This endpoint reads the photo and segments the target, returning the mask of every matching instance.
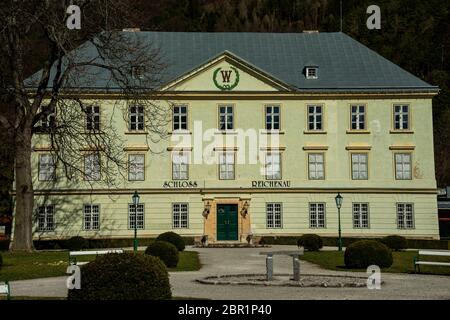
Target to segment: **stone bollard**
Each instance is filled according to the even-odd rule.
[[[293,256],[293,280],[296,281],[300,281],[300,262],[298,258],[298,256]]]
[[[266,260],[266,280],[269,281],[273,280],[273,256],[271,255],[267,255]]]

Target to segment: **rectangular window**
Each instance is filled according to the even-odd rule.
[[[137,221],[137,226],[136,224],[137,229],[144,229],[144,204],[138,204],[137,207],[137,214],[136,216],[135,205],[133,204],[129,204],[128,217],[128,228],[130,229],[134,229],[136,221]]]
[[[84,162],[85,170],[85,179],[89,181],[96,181],[100,180],[100,157],[99,153],[92,153],[84,156],[85,164]]]
[[[86,118],[86,130],[91,131],[96,131],[100,130],[100,111],[99,106],[88,106],[85,108]]]
[[[369,208],[368,203],[353,203],[353,228],[369,228]]]
[[[311,131],[318,131],[323,130],[323,107],[320,105],[309,105],[307,106],[308,112],[308,130]]]
[[[309,180],[320,180],[325,178],[324,163],[324,154],[322,153],[312,153],[308,155]]]
[[[266,125],[266,130],[280,130],[280,106],[278,105],[268,105],[265,107]]]
[[[365,130],[366,128],[365,122],[366,120],[365,109],[365,105],[351,105],[351,129],[354,130]]]
[[[175,180],[187,180],[188,178],[188,154],[183,152],[173,152],[172,155],[172,179]]]
[[[177,105],[179,106],[174,106],[173,111],[173,131],[180,130],[187,130],[187,106],[185,105]]]
[[[232,130],[234,129],[233,120],[234,122],[233,106],[231,105],[219,105],[219,129],[222,130]]]
[[[129,130],[132,131],[140,131],[144,130],[144,107],[142,106],[130,106],[129,109]]]
[[[234,180],[235,178],[235,154],[232,152],[225,152],[219,154],[219,179],[224,180]]]
[[[83,221],[83,229],[86,230],[99,230],[99,224],[100,226],[99,217],[100,212],[99,205],[89,204],[85,205],[84,204]]]
[[[395,156],[395,171],[396,179],[399,180],[407,180],[411,179],[411,154],[409,153],[396,153]]]
[[[267,203],[266,206],[266,226],[271,229],[274,228],[282,228],[282,204],[280,203]]]
[[[317,72],[318,68],[314,67],[307,67],[306,70],[306,75],[307,79],[317,79],[318,77]]]
[[[397,130],[410,130],[410,126],[409,105],[394,105],[394,129]]]
[[[39,157],[39,180],[42,181],[51,181],[56,179],[56,171],[55,158],[50,154],[40,154]]]
[[[39,206],[38,209],[38,230],[41,231],[52,231],[55,229],[54,216],[54,206],[52,205],[49,205],[45,206]]]
[[[40,121],[36,127],[36,131],[39,132],[48,132],[56,127],[56,116],[55,109],[54,107],[49,110],[49,111],[48,115],[43,117]],[[48,106],[43,106],[40,110],[44,110],[48,108]]]
[[[412,203],[397,203],[397,225],[398,229],[413,229],[414,227],[414,207]]]
[[[352,177],[353,180],[364,180],[368,179],[368,157],[367,153],[353,153],[351,155]]]
[[[145,155],[143,154],[130,154],[128,157],[128,180],[131,181],[143,181],[145,178]]]
[[[310,228],[325,228],[325,203],[310,203],[309,206],[309,214]]]
[[[277,180],[281,179],[282,175],[281,174],[281,154],[277,152],[278,153],[267,153],[265,159],[265,167],[266,179],[269,180]]]
[[[189,213],[188,203],[174,203],[172,206],[172,214],[173,228],[188,228],[188,211]]]

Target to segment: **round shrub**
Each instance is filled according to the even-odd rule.
[[[124,254],[108,254],[99,256],[93,261],[85,265],[81,266],[81,289],[73,289],[68,291],[68,300],[154,300],[171,299],[171,292],[168,274],[164,264],[157,258],[141,254],[122,253]]]
[[[169,242],[170,243],[174,245],[178,250],[179,251],[183,251],[185,248],[185,243],[182,237],[176,233],[172,232],[167,232],[160,234],[156,239],[156,240]]]
[[[379,240],[391,249],[396,251],[406,249],[407,247],[407,239],[401,236],[395,235],[391,235],[383,238]]]
[[[303,246],[305,250],[312,251],[318,251],[323,247],[323,243],[322,239],[319,235],[315,234],[303,234],[297,241],[297,245],[300,246],[298,247]]]
[[[67,248],[68,249],[72,251],[76,251],[89,248],[89,241],[84,238],[80,236],[74,236],[67,240],[66,239],[65,245]]]
[[[355,242],[351,244],[346,248],[344,256],[345,264],[347,268],[366,268],[371,265],[376,265],[381,268],[387,268],[391,266],[393,262],[392,252],[387,246],[382,243],[378,241],[372,240],[361,240]]]
[[[148,255],[154,256],[160,258],[164,263],[168,267],[176,267],[178,263],[179,259],[179,253],[176,247],[172,244],[168,242],[164,241],[158,241],[160,240],[154,242],[148,246],[145,252]]]

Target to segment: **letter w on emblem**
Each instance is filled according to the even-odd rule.
[[[226,70],[228,71],[221,70],[222,79],[224,83],[228,83],[230,82],[230,78],[232,70]]]

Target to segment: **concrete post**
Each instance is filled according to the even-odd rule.
[[[293,256],[293,280],[296,281],[300,281],[300,262],[298,258],[298,256]]]
[[[266,280],[269,281],[273,280],[273,256],[271,255],[267,255],[266,258]]]

